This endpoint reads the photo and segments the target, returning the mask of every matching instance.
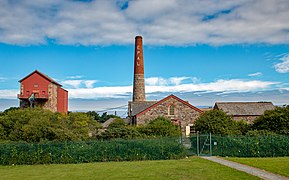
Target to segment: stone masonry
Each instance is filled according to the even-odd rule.
[[[134,67],[134,74],[133,93],[133,101],[136,102],[146,101],[145,94],[145,89],[144,70],[144,65],[143,54],[142,37],[140,36],[136,36],[135,39],[135,48]]]

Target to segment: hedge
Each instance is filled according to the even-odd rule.
[[[124,161],[147,160],[154,160],[177,159],[185,157],[186,153],[184,148],[181,144],[179,138],[161,138],[157,139],[145,139],[123,140],[122,139],[106,141],[93,141],[71,142],[58,143],[54,142],[31,144],[33,143],[4,143],[0,144],[0,165],[21,165],[26,164],[30,165],[35,164],[55,164],[78,163],[113,161]]]
[[[289,156],[289,136],[283,135],[275,135],[253,136],[231,135],[212,135],[212,155],[217,156],[241,157],[274,157]],[[190,137],[192,145],[191,152],[196,155],[196,136]],[[203,143],[200,143],[201,148]]]

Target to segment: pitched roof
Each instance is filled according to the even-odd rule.
[[[272,110],[276,107],[271,103],[273,102],[216,102],[214,108],[215,109],[223,110],[225,112],[231,115],[239,116],[243,116],[248,115],[257,116],[261,115],[267,110]]]
[[[32,75],[36,73],[38,74],[52,83],[56,84],[57,85],[62,86],[62,85],[58,83],[51,78],[45,74],[44,74],[37,70],[34,71],[22,79],[18,81],[21,82],[23,81]]]
[[[203,111],[197,108],[186,101],[183,100],[172,94],[163,99],[159,101],[147,108],[140,112],[135,115],[138,116],[145,113],[150,110],[164,102],[171,98],[173,98],[178,101],[186,105],[192,109],[193,109],[201,113],[203,112]]]
[[[159,101],[144,101],[142,102],[129,102],[130,112],[131,110],[131,116],[134,116],[140,112],[146,109],[154,104],[158,102]]]

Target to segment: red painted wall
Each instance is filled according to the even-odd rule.
[[[65,90],[60,87],[58,87],[57,92],[57,111],[63,113],[67,113],[68,111],[68,91]]]
[[[25,98],[29,98],[30,97],[32,93],[39,93],[37,94],[41,97],[48,97],[48,85],[51,83],[46,79],[42,77],[42,76],[37,73],[35,73],[28,77],[28,78],[23,80],[21,83],[24,87],[23,91],[23,95],[19,95]],[[37,85],[38,87],[34,86]]]

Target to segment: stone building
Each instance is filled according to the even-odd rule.
[[[247,123],[251,123],[257,118],[261,115],[267,110],[272,110],[276,107],[271,103],[273,102],[216,102],[214,106],[214,109],[221,110],[232,116],[234,120],[243,120],[247,122]]]
[[[201,110],[195,107],[186,101],[179,98],[174,95],[170,95],[163,99],[159,101],[147,101],[145,95],[144,65],[142,38],[141,36],[136,36],[135,41],[134,71],[133,88],[133,96],[132,100],[128,104],[128,115],[131,124],[138,125],[144,124],[160,116],[166,117],[167,118],[177,125],[181,126],[183,132],[189,135],[190,131],[190,126],[193,126],[196,119],[202,112]]]
[[[20,99],[20,108],[33,107],[39,107],[50,110],[53,112],[57,112],[66,113],[68,112],[68,91],[62,88],[62,85],[61,85],[46,75],[36,70],[18,82],[20,82],[20,94],[18,94],[18,98]]]

